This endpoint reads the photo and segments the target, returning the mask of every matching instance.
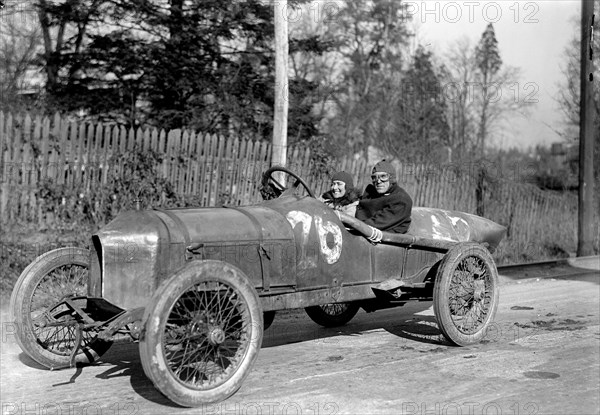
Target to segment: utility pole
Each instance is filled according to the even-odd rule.
[[[288,7],[287,0],[275,0],[274,5],[275,50],[275,101],[273,131],[271,165],[285,166],[287,157],[287,132],[288,108],[289,104],[288,99],[288,55],[289,51],[288,42],[288,22],[287,17]]]
[[[592,37],[594,21],[593,11],[594,5],[594,0],[582,0],[581,37],[580,88],[580,124],[579,147],[579,180],[578,203],[578,239],[577,256],[587,256],[593,254],[593,243],[594,235],[593,216],[594,178],[593,174],[594,134],[593,127],[594,121],[593,104],[593,60]]]

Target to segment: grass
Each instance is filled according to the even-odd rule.
[[[39,231],[31,226],[14,226],[3,227],[0,233],[0,298],[4,305],[10,297],[13,287],[24,269],[39,256],[51,250],[68,246],[87,247],[89,243],[88,239],[92,233],[92,229],[84,229],[79,231],[71,230],[51,231],[53,230]]]

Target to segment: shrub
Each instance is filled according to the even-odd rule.
[[[42,182],[36,193],[36,197],[43,202],[42,212],[47,216],[53,216],[53,227],[57,229],[74,229],[80,226],[94,225],[99,226],[108,222],[121,211],[134,208],[138,202],[143,209],[153,206],[169,207],[182,206],[186,204],[185,200],[174,192],[174,187],[168,180],[160,176],[159,169],[163,160],[158,153],[148,150],[143,152],[138,150],[133,152],[111,156],[107,164],[111,166],[105,185],[86,189],[84,183],[79,183],[74,185],[58,184],[48,180]]]

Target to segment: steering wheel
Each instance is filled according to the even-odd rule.
[[[265,171],[262,178],[260,191],[263,199],[267,200],[289,195],[295,193],[297,187],[301,184],[307,192],[309,196],[315,198],[313,191],[303,179],[295,173],[284,167],[278,166],[274,166]],[[273,173],[278,171],[283,172],[296,179],[293,185],[289,188],[286,187],[273,177]]]

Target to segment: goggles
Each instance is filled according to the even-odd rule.
[[[379,181],[384,182],[388,182],[390,179],[390,175],[387,173],[378,173],[380,174],[375,174],[371,175],[371,181],[375,183]]]

